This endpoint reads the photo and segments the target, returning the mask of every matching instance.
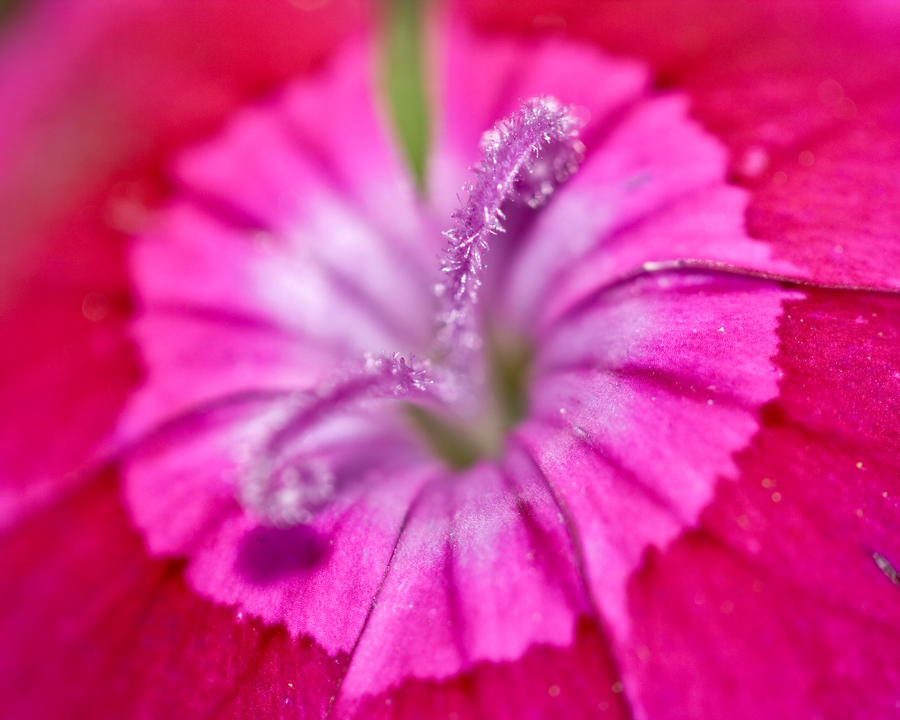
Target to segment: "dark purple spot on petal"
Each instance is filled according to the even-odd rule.
[[[261,585],[266,585],[301,572],[310,570],[327,561],[331,548],[326,538],[316,530],[303,525],[297,525],[289,527],[281,528],[262,526],[254,527],[241,542],[236,560],[236,570],[251,582]]]

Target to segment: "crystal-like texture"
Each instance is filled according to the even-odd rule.
[[[473,169],[474,179],[462,189],[468,197],[462,207],[454,213],[452,227],[445,232],[450,241],[442,261],[443,278],[435,287],[442,304],[437,341],[439,355],[448,358],[452,364],[463,365],[482,344],[477,315],[478,297],[491,236],[503,231],[503,205],[511,200],[523,200],[535,208],[543,203],[556,187],[576,170],[584,149],[577,139],[579,124],[571,110],[552,97],[544,96],[523,101],[518,112],[500,121],[483,135],[480,145],[482,159]]]

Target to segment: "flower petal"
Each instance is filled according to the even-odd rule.
[[[195,591],[276,625],[284,623],[293,637],[313,634],[330,654],[350,651],[389,560],[411,499],[436,470],[390,423],[386,413],[358,422],[343,420],[335,432],[320,428],[318,446],[312,439],[312,457],[333,451],[334,442],[340,443],[339,454],[349,469],[338,478],[335,497],[306,524],[280,527],[262,523],[237,502],[243,487],[264,455],[274,429],[290,417],[296,404],[291,395],[237,397],[170,425],[130,452],[125,472],[125,497],[135,524],[142,530],[151,554],[188,558],[187,579]],[[341,481],[348,474],[352,482]]]
[[[321,716],[342,666],[307,638],[294,639],[281,627],[269,627],[236,613],[233,608],[210,603],[184,585],[181,562],[149,559],[123,508],[114,476],[99,477],[18,525],[0,544],[0,571],[5,583],[0,620],[5,647],[0,657],[0,688],[6,717],[27,718],[89,717],[98,719],[132,717],[296,718],[299,706],[312,716]]]
[[[59,487],[79,479],[70,472],[82,469],[108,432],[139,372],[133,350],[123,338],[130,306],[123,237],[135,231],[163,191],[162,164],[173,148],[214,128],[226,114],[252,96],[307,68],[341,35],[359,24],[360,10],[353,2],[331,2],[328,8],[306,11],[286,2],[262,8],[231,0],[207,8],[162,0],[131,0],[113,5],[96,0],[81,0],[64,5],[50,1],[25,4],[5,27],[0,52],[0,153],[4,158],[0,181],[3,221],[0,225],[0,316],[5,349],[0,358],[0,404],[9,410],[0,428],[0,526],[11,523],[28,509],[51,499]]]
[[[377,694],[409,678],[436,680],[452,677],[488,661],[495,664],[518,659],[533,645],[568,646],[574,641],[578,619],[592,612],[575,561],[576,554],[551,491],[527,454],[513,450],[499,464],[484,463],[461,475],[437,479],[418,497],[411,509],[384,582],[379,590],[340,687],[338,712],[348,712],[368,696]]]
[[[616,634],[626,632],[630,622],[624,594],[625,584],[650,545],[662,547],[694,524],[711,497],[719,477],[736,475],[732,454],[746,444],[759,428],[758,409],[776,395],[778,373],[768,360],[777,348],[775,331],[782,301],[791,296],[775,286],[739,278],[684,276],[648,277],[607,293],[599,301],[562,321],[555,332],[545,337],[536,364],[536,382],[530,418],[518,432],[570,511],[585,548],[586,572],[597,603]]]
[[[900,548],[895,530],[900,519],[900,458],[898,452],[900,336],[895,297],[818,291],[787,304],[777,362],[785,371],[778,399],[764,408],[765,426],[738,460],[741,472],[737,482],[721,481],[697,531],[689,533],[663,552],[649,554],[646,566],[633,578],[628,591],[634,631],[628,639],[627,661],[640,706],[652,717],[716,716],[723,712],[732,718],[805,717],[887,718],[895,716],[900,702],[895,654],[900,620],[900,589],[895,571],[900,565]],[[691,680],[699,676],[709,679],[700,686]]]
[[[748,237],[743,225],[747,194],[726,184],[727,155],[717,142],[688,119],[685,97],[670,96],[637,100],[604,131],[603,142],[590,151],[579,173],[565,186],[534,221],[516,253],[503,291],[506,309],[519,325],[530,326],[537,317],[550,316],[588,291],[649,263],[676,258],[696,258],[773,272],[796,273],[790,264],[773,260],[767,246]]]
[[[890,179],[897,164],[896,136],[900,127],[900,107],[895,89],[900,81],[900,58],[895,37],[896,13],[880,9],[878,3],[827,4],[806,0],[749,3],[702,0],[657,0],[648,6],[614,2],[591,8],[570,2],[466,2],[467,10],[487,25],[505,28],[566,27],[616,52],[651,63],[662,85],[678,87],[691,97],[692,114],[730,148],[733,176],[752,192],[748,216],[750,234],[771,244],[775,258],[793,264],[803,276],[819,282],[898,288],[896,228],[900,225],[900,207]],[[644,21],[649,9],[655,21]]]
[[[584,621],[579,624],[571,646],[564,648],[541,645],[530,648],[520,660],[506,663],[481,662],[454,677],[441,681],[410,678],[385,693],[364,700],[350,712],[352,717],[378,718],[402,720],[425,717],[471,718],[488,717],[500,720],[517,720],[521,718],[586,718],[623,719],[631,717],[615,667],[609,656],[609,648],[604,634],[592,623]]]
[[[260,387],[308,388],[330,376],[336,362],[361,358],[365,352],[396,351],[422,347],[431,325],[431,268],[435,247],[416,198],[376,109],[374,80],[359,72],[369,66],[370,46],[362,41],[347,44],[323,71],[289,88],[276,100],[236,115],[222,135],[181,155],[175,164],[179,196],[133,246],[132,263],[143,318],[134,326],[148,377],[131,404],[123,424],[133,432],[218,395]],[[327,123],[322,122],[323,107],[331,114]]]
[[[577,110],[586,122],[582,135],[588,150],[581,168],[538,213],[508,220],[518,238],[512,248],[505,247],[500,237],[494,250],[499,299],[506,321],[529,329],[543,313],[550,315],[592,288],[651,262],[690,257],[773,273],[802,274],[801,269],[773,257],[769,247],[748,237],[744,225],[747,194],[725,183],[729,160],[725,148],[689,119],[685,97],[650,95],[643,67],[607,57],[596,48],[550,38],[534,42],[476,35],[460,23],[450,22],[445,32],[447,54],[441,66],[441,113],[435,145],[432,184],[440,208],[451,187],[464,181],[463,168],[472,163],[480,132],[530,94],[549,94]]]

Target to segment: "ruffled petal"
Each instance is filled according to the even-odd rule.
[[[176,420],[130,453],[125,473],[127,503],[136,525],[143,531],[150,553],[188,558],[187,580],[197,592],[276,625],[285,625],[293,637],[312,634],[331,654],[350,651],[391,555],[411,499],[435,472],[435,468],[399,437],[382,413],[374,423],[365,419],[355,423],[344,420],[336,431],[318,430],[326,436],[305,455],[309,463],[336,451],[347,467],[337,472],[335,496],[305,524],[273,525],[253,516],[238,501],[274,430],[291,414],[295,401],[280,395],[273,398],[263,395],[224,401],[180,422]]]
[[[743,224],[748,195],[726,183],[728,160],[726,149],[688,118],[687,99],[677,96],[652,96],[642,67],[607,57],[595,48],[550,38],[538,42],[476,36],[462,24],[450,20],[445,31],[446,56],[439,65],[441,118],[437,125],[431,180],[439,205],[464,179],[464,167],[473,163],[480,133],[530,95],[551,95],[572,107],[582,119],[586,158],[579,172],[555,193],[548,206],[535,213],[507,221],[517,238],[510,249],[499,240],[493,258],[500,311],[506,321],[525,329],[597,286],[654,262],[690,258],[772,273],[803,275],[801,268],[773,257],[769,247],[748,237]]]
[[[430,328],[428,312],[421,312],[430,299],[430,279],[439,233],[425,223],[412,184],[380,112],[373,68],[375,53],[369,42],[357,41],[341,49],[322,72],[287,89],[273,105],[261,105],[234,118],[223,135],[180,156],[175,168],[180,191],[246,232],[252,230],[271,241],[272,262],[296,274],[289,282],[260,277],[250,284],[269,288],[267,295],[254,300],[273,309],[283,324],[326,324],[341,316],[341,330],[354,344],[370,351],[397,350],[400,340],[406,346],[421,341]],[[349,323],[350,314],[368,314],[381,334]]]
[[[193,406],[232,392],[275,387],[298,390],[314,386],[332,374],[335,363],[360,358],[365,352],[400,351],[422,347],[430,329],[431,279],[436,233],[430,231],[376,107],[374,79],[360,71],[371,67],[369,44],[360,41],[349,44],[317,75],[289,88],[275,101],[237,115],[221,136],[182,155],[175,164],[179,198],[164,210],[151,229],[133,245],[132,266],[139,293],[140,317],[134,328],[148,377],[129,407],[124,424],[133,432]],[[330,113],[329,123],[322,123],[323,107]],[[391,203],[378,198],[389,193]]]
[[[551,490],[529,456],[521,450],[511,450],[500,464],[484,463],[461,475],[444,477],[430,484],[412,505],[390,565],[352,655],[336,706],[339,714],[350,714],[360,704],[409,678],[439,681],[478,668],[502,667],[511,660],[517,660],[533,646],[566,647],[574,644],[578,620],[593,613],[576,561],[577,554]]]
[[[785,371],[778,398],[764,408],[764,427],[738,461],[741,472],[737,482],[720,482],[699,526],[663,552],[654,552],[629,585],[629,607],[633,621],[626,662],[644,713],[661,718],[692,716],[889,718],[898,711],[896,649],[900,616],[900,548],[895,530],[900,519],[900,457],[898,453],[900,399],[900,333],[894,297],[812,291],[807,299],[787,303],[777,363]]]
[[[355,483],[305,525],[278,528],[259,524],[234,500],[242,466],[268,434],[266,412],[277,414],[281,399],[250,398],[214,409],[184,425],[174,423],[134,451],[126,473],[128,506],[152,553],[187,558],[186,579],[194,590],[269,624],[286,626],[291,637],[311,637],[334,658],[350,657],[332,688],[336,718],[377,711],[384,692],[415,695],[424,686],[458,676],[476,678],[483,703],[497,698],[498,678],[539,677],[544,685],[535,691],[535,700],[562,711],[584,701],[617,715],[622,707],[616,667],[606,653],[592,603],[578,560],[580,551],[548,482],[524,449],[512,450],[501,464],[485,463],[462,475],[452,475],[420,461],[392,474],[382,471],[368,477],[357,467]],[[557,657],[570,664],[584,658],[586,671],[602,673],[610,679],[598,687],[584,675],[567,678],[547,662]],[[475,699],[456,690],[434,701],[447,708],[469,706]],[[348,445],[359,448],[364,438],[343,436]],[[394,459],[401,457],[402,446],[387,450]],[[391,439],[383,434],[374,440],[382,447]],[[527,655],[524,667],[513,663]]]
[[[740,279],[679,276],[675,278],[646,278],[609,293],[564,321],[544,339],[536,367],[535,389],[530,419],[518,431],[569,509],[585,548],[586,569],[597,603],[616,632],[624,632],[630,624],[623,588],[649,545],[663,547],[695,522],[712,497],[718,478],[738,473],[732,457],[759,429],[758,409],[777,394],[778,373],[768,359],[777,351],[776,327],[781,305],[790,295],[774,286]]]
[[[551,316],[589,291],[650,263],[685,258],[725,263],[747,269],[790,274],[797,272],[790,264],[774,260],[767,246],[748,237],[743,225],[747,194],[725,183],[727,157],[724,148],[687,118],[686,98],[671,96],[638,100],[603,133],[603,141],[590,151],[581,170],[536,218],[514,256],[504,290],[505,309],[519,325],[528,326],[538,318]]]
[[[631,716],[614,663],[609,655],[609,646],[605,635],[592,623],[583,620],[578,626],[571,645],[567,647],[533,646],[516,662],[481,662],[454,677],[441,681],[410,678],[383,694],[363,700],[351,712],[352,717],[401,720],[424,717],[487,718],[502,720],[517,720],[521,718],[561,719],[582,718],[625,719]]]

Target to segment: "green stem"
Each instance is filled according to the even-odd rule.
[[[429,138],[429,126],[428,105],[424,81],[424,70],[422,21],[425,3],[420,0],[387,0],[387,8],[385,28],[384,77],[388,103],[399,141],[420,191],[425,191],[426,161]]]

